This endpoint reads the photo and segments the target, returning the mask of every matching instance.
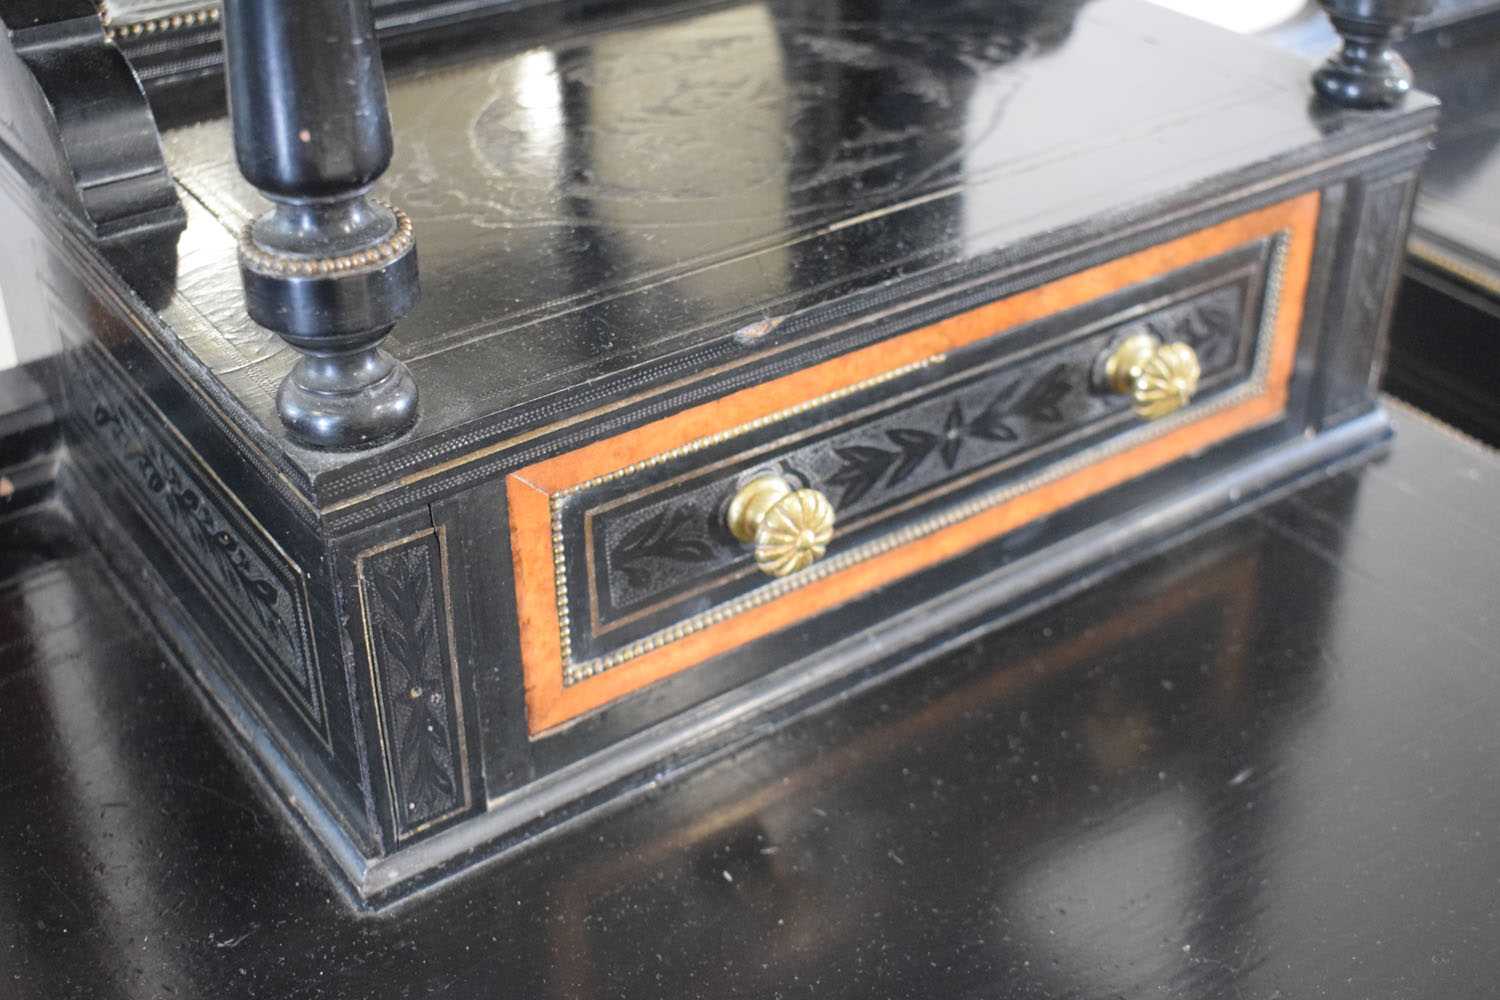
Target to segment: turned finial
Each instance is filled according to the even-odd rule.
[[[411,223],[403,213],[367,194],[392,159],[392,139],[383,72],[369,0],[225,0],[222,20],[236,156],[242,173],[274,206],[246,227],[240,244],[240,266],[249,314],[303,354],[277,392],[278,412],[292,437],[306,446],[333,449],[367,448],[409,430],[417,415],[417,389],[406,367],[379,346],[394,324],[414,306],[419,296],[417,258]]]
[[[1342,46],[1314,73],[1314,87],[1322,97],[1336,104],[1357,109],[1372,109],[1395,106],[1412,87],[1412,74],[1405,60],[1391,47],[1405,36],[1415,18],[1432,11],[1433,0],[1318,0],[1342,38]]]

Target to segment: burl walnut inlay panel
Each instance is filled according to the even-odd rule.
[[[1035,519],[1279,416],[1284,408],[1312,253],[1319,195],[1308,194],[1023,292],[518,471],[507,478],[530,732],[538,734],[625,694],[997,537]],[[745,477],[763,469],[787,474],[826,493],[839,515],[826,557],[800,573],[775,581],[759,573],[749,552],[723,527],[724,506]],[[1098,384],[1099,359],[1133,331],[1192,345],[1202,364],[1203,380],[1191,406],[1166,420],[1147,422]]]

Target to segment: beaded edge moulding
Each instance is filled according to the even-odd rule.
[[[252,239],[252,222],[247,224],[242,231],[239,249],[244,258],[260,271],[272,274],[309,276],[347,272],[394,259],[409,249],[413,242],[413,225],[409,217],[400,209],[373,198],[395,216],[396,228],[392,234],[376,246],[355,253],[325,258],[270,253],[257,246]]]
[[[109,39],[153,35],[190,28],[218,24],[221,16],[218,5],[205,5],[200,2],[160,2],[156,0],[109,0],[100,5],[100,17]]]

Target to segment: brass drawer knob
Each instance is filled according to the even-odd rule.
[[[832,535],[835,519],[834,509],[825,495],[815,489],[795,489],[784,477],[766,474],[753,479],[740,488],[728,507],[727,524],[732,534],[741,541],[753,545],[757,564],[762,571],[773,577],[783,577],[804,569],[823,556]]]
[[[1155,420],[1175,412],[1190,402],[1199,385],[1202,367],[1193,348],[1185,343],[1163,344],[1159,338],[1149,333],[1136,333],[1120,342],[1106,360],[1104,374],[1109,388],[1115,393],[1130,396],[1136,413],[1144,419]]]

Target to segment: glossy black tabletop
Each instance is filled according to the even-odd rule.
[[[34,514],[0,523],[0,995],[17,1000],[563,997],[1189,997],[1491,997],[1500,967],[1500,533],[1500,457],[1402,410],[1394,457],[1362,473],[1336,475],[988,637],[962,644],[911,674],[809,718],[709,769],[664,783],[645,800],[491,865],[386,917],[357,917],[336,894],[277,811],[221,743],[189,689],[57,514]]]
[[[299,476],[322,481],[329,497],[356,475],[393,477],[533,424],[598,405],[627,386],[668,383],[751,352],[828,334],[829,320],[797,324],[829,304],[864,303],[929,275],[1044,256],[1227,191],[1256,164],[1308,163],[1401,125],[1401,113],[1353,114],[1313,103],[1306,67],[1297,57],[1137,0],[771,1],[621,5],[554,4],[389,47],[386,54],[397,154],[379,190],[416,222],[424,300],[387,341],[420,382],[424,403],[415,432],[377,457],[316,455],[285,445],[272,400],[293,353],[245,316],[234,254],[239,230],[264,204],[237,174],[221,100],[206,83],[156,96],[168,164],[181,187],[190,222],[160,276],[151,300],[174,337],[233,397],[232,414]],[[735,333],[776,330],[752,341]]]

